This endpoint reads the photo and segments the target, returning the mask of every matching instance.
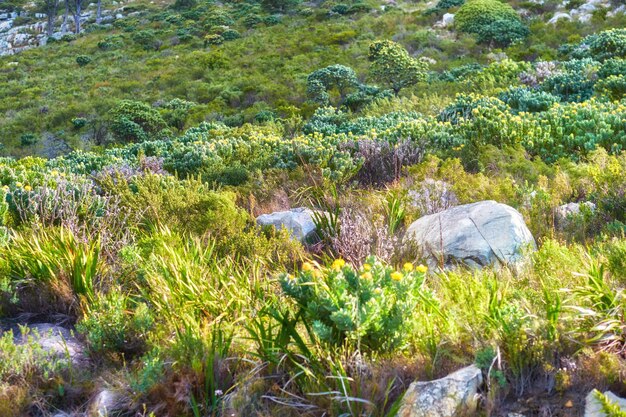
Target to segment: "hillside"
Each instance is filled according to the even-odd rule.
[[[626,6],[616,1],[487,0],[300,2],[296,0],[83,2],[79,0],[12,1],[0,3],[0,417],[207,416],[541,416],[618,415],[626,390],[626,295]]]

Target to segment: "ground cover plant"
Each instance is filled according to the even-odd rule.
[[[485,381],[478,394],[478,414],[578,415],[591,390],[607,412],[618,412],[603,391],[624,395],[626,280],[626,47],[623,13],[609,3],[584,23],[572,19],[549,23],[559,5],[554,2],[536,3],[470,0],[423,3],[256,1],[243,2],[177,1],[173,4],[130,2],[131,14],[107,26],[88,22],[82,33],[0,59],[0,345],[0,416],[94,415],[147,416],[395,416],[412,381],[436,379],[471,363],[480,368]],[[456,206],[492,199],[518,210],[537,244],[523,249],[521,264],[445,270],[408,242],[410,226],[418,219]],[[316,235],[302,242],[286,230],[257,224],[256,216],[298,207],[311,208]],[[58,355],[42,348],[41,336],[27,326],[48,322],[68,330],[82,350],[79,362],[65,346]],[[453,25],[438,24],[446,11],[456,13]],[[563,214],[571,202],[578,208]]]

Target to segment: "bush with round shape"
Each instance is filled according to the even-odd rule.
[[[531,31],[519,20],[497,20],[481,28],[477,35],[478,35],[478,42],[491,44],[497,46],[504,47],[521,40],[527,37]]]
[[[76,58],[76,63],[81,67],[83,67],[91,63],[92,59],[92,58],[86,55],[78,55]]]
[[[595,60],[603,61],[612,58],[626,58],[626,29],[611,29],[592,35],[585,38],[582,43],[588,46],[589,53]]]
[[[545,80],[541,85],[541,89],[553,95],[558,97],[565,102],[582,102],[589,99],[593,94],[594,82],[585,77],[579,73],[565,72],[567,73],[559,73],[552,76]]]
[[[218,34],[210,34],[205,36],[204,40],[205,46],[212,45],[220,45],[224,42],[224,38],[220,35]]]
[[[501,39],[518,40],[528,35],[527,31],[522,24],[519,16],[512,7],[497,0],[471,0],[461,6],[455,16],[455,26],[459,31],[478,35],[481,40],[489,42]],[[513,34],[508,33],[513,29]]]
[[[232,29],[225,29],[221,34],[222,38],[226,41],[233,40],[237,39],[241,37],[240,33],[236,30]]]
[[[118,140],[125,142],[132,142],[145,141],[152,135],[157,136],[168,126],[157,110],[144,103],[130,100],[123,100],[114,108],[109,113],[111,130]]]
[[[370,70],[374,78],[387,85],[393,90],[396,95],[404,88],[414,85],[426,79],[426,73],[428,68],[428,64],[422,60],[416,59],[410,56],[408,52],[400,45],[392,41],[387,40],[383,41],[377,41],[370,44],[368,58],[371,63]]]

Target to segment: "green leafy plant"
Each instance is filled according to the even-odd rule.
[[[402,330],[405,315],[413,311],[420,298],[420,289],[424,281],[425,267],[420,266],[416,272],[411,264],[406,264],[401,273],[373,258],[369,258],[361,269],[356,269],[339,259],[335,260],[330,268],[322,268],[310,263],[305,263],[302,269],[296,276],[284,275],[280,277],[281,286],[286,295],[294,299],[302,310],[306,319],[310,321],[313,331],[320,340],[330,344],[339,345],[346,343],[352,344],[359,349],[375,351],[382,351],[396,348],[403,340]]]

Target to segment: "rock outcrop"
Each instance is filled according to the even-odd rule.
[[[457,206],[438,213],[422,217],[409,226],[404,243],[411,248],[412,244],[426,260],[433,269],[439,266],[450,268],[462,264],[472,267],[482,267],[495,264],[506,265],[514,263],[521,259],[522,252],[526,247],[535,248],[535,242],[520,213],[511,207],[494,201],[483,201],[475,203]]]
[[[427,382],[416,382],[412,383],[403,397],[401,406],[397,416],[402,417],[452,417],[470,415],[476,410],[478,397],[478,390],[482,384],[482,372],[477,366],[471,365],[440,379]]]

